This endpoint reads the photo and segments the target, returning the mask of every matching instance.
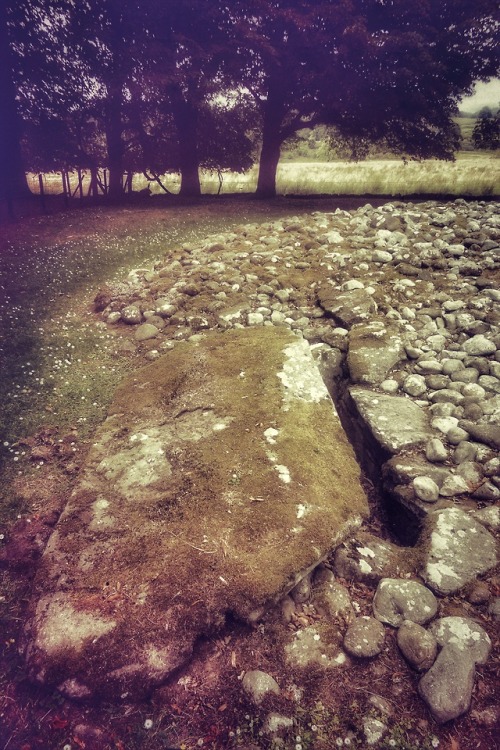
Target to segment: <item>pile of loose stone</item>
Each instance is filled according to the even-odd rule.
[[[259,225],[250,224],[208,239],[204,245],[173,247],[153,269],[135,269],[125,282],[101,290],[94,303],[104,322],[127,334],[121,348],[153,360],[181,341],[202,336],[205,330],[260,326],[286,326],[310,342],[323,375],[368,470],[380,474],[382,492],[418,530],[411,552],[362,530],[333,553],[331,562],[305,579],[283,602],[282,619],[290,634],[285,660],[297,666],[313,663],[331,667],[349,663],[349,659],[372,658],[383,649],[386,625],[398,628],[397,644],[412,669],[425,672],[418,689],[437,721],[446,722],[469,709],[476,665],[485,663],[492,646],[489,636],[476,620],[489,627],[500,617],[500,599],[493,596],[497,556],[495,536],[500,524],[500,291],[500,216],[498,203],[456,201],[452,203],[389,203],[377,208],[367,205],[355,211],[318,212]],[[249,671],[242,684],[256,704],[280,688],[264,672]],[[344,583],[361,582],[374,589],[373,613],[361,616]],[[437,617],[451,595],[463,594],[473,615]],[[374,744],[385,733],[382,715],[366,732],[366,744]],[[339,623],[340,640],[334,644],[320,629],[325,618]],[[269,732],[288,726],[288,717],[270,714]]]

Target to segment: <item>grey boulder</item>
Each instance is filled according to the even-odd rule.
[[[373,609],[375,617],[379,620],[396,627],[402,624],[405,619],[421,625],[432,619],[436,615],[438,604],[436,598],[429,589],[416,581],[396,579],[382,579],[379,584],[373,602]]]
[[[496,545],[494,537],[486,530],[484,526],[462,510],[454,507],[449,507],[429,514],[423,545],[425,560],[421,574],[430,588],[438,594],[447,595],[459,590],[479,575],[494,567],[497,561]]]
[[[418,689],[420,695],[428,706],[435,720],[439,723],[444,723],[456,718],[467,711],[470,705],[474,682],[475,668],[473,660],[464,656],[463,652],[455,645],[448,645],[442,649],[433,665],[420,681]]]

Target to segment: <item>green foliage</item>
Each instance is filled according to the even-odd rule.
[[[490,108],[483,108],[480,113],[477,120],[472,133],[472,139],[476,149],[493,150],[500,148],[500,116],[499,111],[494,116]]]
[[[0,29],[9,36],[8,52],[2,59],[3,90],[12,92],[0,101],[9,112],[10,146],[2,144],[6,165],[21,137],[15,116],[23,116],[26,166],[33,170],[71,168],[110,169],[110,193],[121,194],[124,171],[152,172],[156,176],[170,169],[182,173],[181,193],[200,192],[198,169],[242,171],[256,160],[256,131],[262,140],[259,191],[262,195],[275,193],[276,171],[282,145],[306,129],[313,132],[306,142],[302,136],[293,146],[302,160],[310,156],[364,158],[376,147],[404,157],[452,159],[461,142],[455,118],[459,98],[477,81],[499,73],[493,48],[495,0],[422,3],[406,0],[395,3],[354,0],[348,3],[294,0],[232,0],[228,3],[210,3],[204,0],[170,2],[122,0],[59,0],[9,0],[7,17]],[[473,137],[475,148],[498,148],[498,120],[489,113],[483,113]],[[328,126],[328,137],[318,139],[313,127]],[[240,92],[230,104],[227,92]]]

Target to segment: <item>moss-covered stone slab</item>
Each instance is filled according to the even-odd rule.
[[[306,341],[282,329],[261,328],[206,334],[200,341],[180,343],[163,358],[129,376],[118,389],[107,419],[100,428],[78,484],[48,544],[37,575],[29,619],[24,630],[23,648],[31,678],[57,687],[69,696],[143,694],[166,680],[190,658],[197,639],[218,629],[230,615],[253,623],[270,604],[279,600],[336,545],[359,525],[368,507],[359,479],[359,468]]]

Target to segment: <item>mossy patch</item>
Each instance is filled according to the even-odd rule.
[[[207,334],[201,341],[178,344],[168,355],[128,377],[118,389],[107,420],[98,433],[82,477],[59,522],[57,532],[44,557],[37,585],[41,595],[55,595],[71,586],[71,606],[76,612],[85,611],[117,622],[112,632],[91,640],[73,661],[71,674],[93,690],[108,689],[115,673],[120,691],[131,674],[136,690],[138,681],[147,687],[164,679],[187,658],[196,637],[222,625],[228,612],[247,620],[290,590],[304,572],[315,566],[368,512],[354,455],[306,343],[287,331],[261,328]],[[51,627],[33,618],[33,644],[27,662],[44,662],[46,675],[59,675],[67,654],[45,654],[35,630]],[[103,656],[115,668],[102,673]],[[144,644],[156,654],[153,665]],[[132,643],[124,650],[121,633]]]

